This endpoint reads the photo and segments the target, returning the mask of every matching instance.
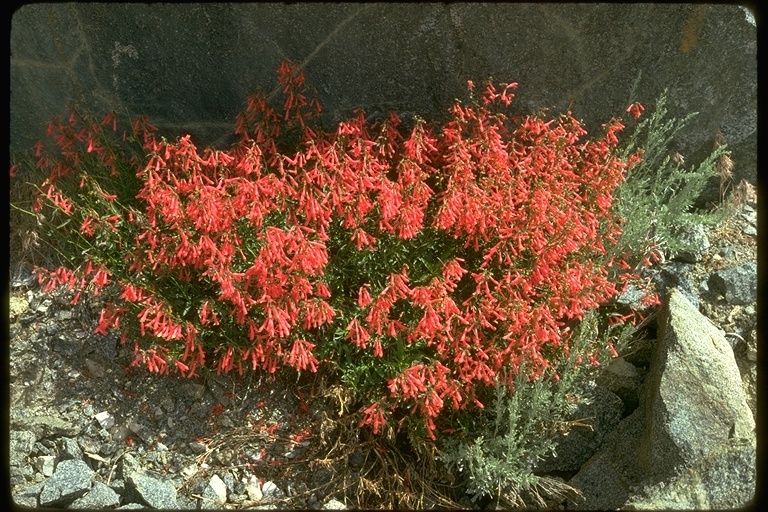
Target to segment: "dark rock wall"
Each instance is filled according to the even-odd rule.
[[[73,101],[99,114],[114,109],[147,115],[170,137],[191,132],[199,144],[227,144],[236,113],[244,107],[246,96],[260,87],[271,93],[277,85],[275,69],[286,57],[302,63],[310,84],[316,87],[330,122],[338,121],[360,106],[370,113],[394,111],[416,113],[428,119],[441,119],[454,98],[466,98],[466,80],[519,81],[517,111],[527,114],[548,107],[554,114],[569,108],[593,130],[627,107],[633,83],[640,76],[636,99],[649,104],[668,87],[670,111],[678,116],[694,110],[700,113],[676,143],[691,163],[711,149],[715,132],[720,129],[733,152],[737,178],[748,177],[754,184],[756,173],[756,104],[757,74],[755,21],[745,9],[735,5],[679,4],[519,4],[425,3],[299,4],[260,3],[246,4],[135,4],[46,3],[25,5],[13,13],[11,35],[11,151],[28,148],[44,135],[47,123]]]

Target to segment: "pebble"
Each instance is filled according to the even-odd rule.
[[[268,497],[280,497],[284,494],[282,492],[274,482],[270,481],[265,481],[261,489],[263,496]]]
[[[114,417],[110,415],[106,410],[95,415],[95,418],[103,428],[108,429],[115,425],[115,421]]]

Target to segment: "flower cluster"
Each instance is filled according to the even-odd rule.
[[[483,406],[477,391],[523,369],[535,380],[560,357],[569,354],[569,332],[586,313],[613,298],[629,275],[606,254],[621,229],[612,207],[613,193],[638,156],[623,160],[615,152],[622,123],[616,119],[606,125],[604,137],[585,141],[586,130],[569,113],[549,120],[536,116],[510,119],[503,112],[513,99],[516,84],[487,84],[478,100],[452,106],[450,122],[433,126],[418,118],[409,130],[395,113],[381,123],[369,124],[362,112],[328,132],[316,127],[322,109],[306,87],[301,69],[287,62],[277,71],[285,101],[280,108],[272,108],[263,94],[251,96],[234,129],[240,140],[230,150],[198,149],[188,135],[171,142],[156,137],[146,120],[136,121],[128,135],[140,143],[144,158],[131,159],[106,142],[107,127],[118,132],[114,115],[102,120],[51,124],[59,149],[59,159],[41,157],[38,166],[50,170],[50,178],[40,188],[37,210],[46,208],[71,221],[62,227],[78,245],[69,267],[38,274],[48,288],[61,285],[98,292],[113,283],[117,295],[106,303],[95,332],[116,329],[135,344],[136,362],[162,374],[174,370],[189,378],[205,365],[222,372],[247,368],[272,372],[284,367],[313,372],[323,367],[337,370],[354,384],[363,403],[361,423],[378,432],[397,410],[411,410],[432,439],[443,411]],[[639,116],[643,107],[634,104],[627,112]],[[128,173],[127,185],[115,177]]]

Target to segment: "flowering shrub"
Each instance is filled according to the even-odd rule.
[[[377,433],[400,418],[433,438],[442,412],[483,405],[481,390],[493,388],[499,380],[511,387],[521,368],[534,380],[555,362],[570,355],[570,330],[585,314],[612,299],[627,278],[620,261],[607,258],[605,249],[620,233],[619,219],[612,213],[613,193],[638,155],[620,159],[615,150],[623,123],[612,119],[601,138],[585,141],[586,130],[569,114],[548,120],[535,116],[510,119],[503,112],[513,99],[516,84],[487,84],[477,99],[469,82],[471,104],[453,104],[449,123],[433,127],[420,119],[407,131],[396,113],[377,125],[367,123],[362,111],[330,132],[318,129],[321,107],[311,94],[298,67],[286,62],[278,70],[284,101],[281,109],[269,106],[265,94],[253,95],[235,124],[239,142],[228,150],[198,149],[187,135],[173,142],[157,138],[146,120],[136,120],[120,140],[114,114],[100,122],[73,114],[68,124],[57,120],[49,127],[59,149],[51,152],[39,144],[37,167],[49,170],[34,207],[68,264],[53,271],[37,270],[47,290],[63,284],[75,291],[75,303],[83,291],[108,294],[95,332],[121,331],[123,343],[133,343],[137,364],[159,373],[177,372],[189,378],[206,366],[221,372],[291,368],[299,372],[334,371],[362,400],[361,423]],[[595,346],[584,355],[586,364],[611,347]],[[634,104],[627,112],[639,115],[642,107]]]

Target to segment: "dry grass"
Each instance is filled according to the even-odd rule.
[[[391,428],[376,437],[367,429],[359,427],[361,416],[350,395],[340,386],[326,384],[324,378],[319,375],[302,385],[306,390],[315,389],[314,397],[305,403],[309,408],[319,412],[300,427],[309,426],[311,443],[304,455],[295,459],[280,458],[279,463],[258,465],[258,474],[262,479],[293,484],[293,491],[289,496],[265,498],[257,504],[281,503],[286,506],[303,508],[311,495],[323,501],[334,498],[347,504],[349,508],[386,509],[466,508],[456,503],[463,492],[437,458],[437,448],[419,439],[408,439]],[[201,440],[207,448],[196,457],[200,467],[205,463],[210,470],[245,470],[254,464],[246,460],[232,460],[231,454],[242,454],[260,447],[286,447],[292,444],[288,430],[269,431],[251,424],[242,424]],[[188,491],[194,488],[196,479],[205,477],[201,474],[190,478],[184,486]]]
[[[54,251],[41,241],[39,220],[32,210],[32,205],[34,201],[35,188],[32,182],[41,182],[42,178],[38,176],[17,176],[10,179],[9,196],[10,207],[9,216],[9,280],[36,265],[47,265],[54,259]]]

